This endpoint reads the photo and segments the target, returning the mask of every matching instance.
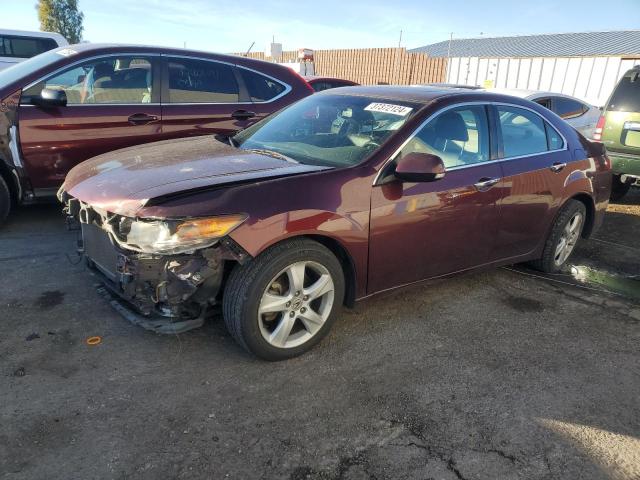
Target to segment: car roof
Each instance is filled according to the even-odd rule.
[[[93,52],[99,54],[120,53],[161,53],[175,55],[183,55],[207,57],[221,61],[247,66],[264,64],[266,63],[275,67],[292,71],[291,69],[274,63],[242,56],[206,51],[181,48],[131,44],[97,43],[81,43],[68,46],[66,49],[85,54]]]
[[[55,32],[43,31],[28,31],[22,30],[4,29],[0,29],[0,35],[4,35],[20,37],[50,38],[57,40],[59,45],[67,45],[68,43],[64,36],[60,34]]]
[[[309,82],[314,81],[330,80],[337,81],[351,82],[353,81],[337,77],[318,75],[303,75],[303,78]]]
[[[470,90],[456,90],[448,88],[444,88],[425,86],[394,86],[381,85],[377,86],[358,86],[340,87],[319,92],[315,95],[328,95],[337,94],[357,96],[363,96],[396,101],[402,101],[426,104],[437,98],[453,95],[460,93],[470,93]]]
[[[490,90],[496,93],[514,96],[522,98],[528,98],[535,95],[540,94],[550,94],[557,95],[550,92],[545,92],[533,90],[524,89],[506,88],[491,88]]]

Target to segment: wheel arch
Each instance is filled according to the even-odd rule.
[[[321,244],[334,254],[340,263],[344,275],[345,285],[345,289],[344,304],[349,307],[354,307],[357,296],[357,272],[354,260],[347,248],[338,240],[328,235],[324,235],[321,233],[301,233],[297,235],[293,235],[281,238],[264,246],[257,254],[258,255],[270,248],[286,242],[298,239],[309,239]]]
[[[327,248],[337,257],[342,267],[345,279],[345,289],[344,304],[349,307],[354,307],[356,296],[356,271],[353,259],[347,249],[337,240],[331,237],[319,234],[307,234],[296,237],[292,237],[288,238],[307,238],[315,241],[321,244]]]

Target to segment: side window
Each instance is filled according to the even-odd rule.
[[[285,91],[286,87],[281,83],[264,76],[258,73],[242,68],[238,68],[241,74],[252,102],[262,102],[271,100]]]
[[[214,61],[183,58],[168,58],[168,83],[169,103],[239,103],[239,87],[234,72],[234,66]]]
[[[31,98],[39,96],[43,88],[62,90],[66,93],[68,105],[89,104],[125,104],[150,103],[152,99],[152,74],[151,59],[133,56],[115,56],[91,60],[58,73],[36,84],[23,92],[21,103],[29,103]]]
[[[405,155],[412,152],[421,152],[434,154],[440,156],[447,168],[471,165],[489,160],[489,134],[486,110],[484,106],[476,105],[456,108],[445,111],[430,121],[406,144],[399,155]]]
[[[504,155],[505,158],[527,155],[548,151],[545,123],[541,117],[530,111],[516,107],[504,106],[497,106],[499,121],[502,132]]]
[[[30,58],[39,54],[55,48],[58,46],[55,40],[48,38],[31,37],[11,36],[0,36],[0,56],[20,58]]]
[[[325,81],[319,81],[317,82],[313,82],[311,85],[314,90],[314,91],[318,92],[333,88],[335,87],[330,83]]]
[[[544,107],[550,110],[551,110],[551,99],[547,97],[546,98],[542,98],[536,99],[534,101]]]
[[[582,115],[585,111],[585,105],[580,102],[570,99],[562,97],[554,97],[554,106],[553,111],[563,119],[569,119],[577,117]]]
[[[564,145],[564,142],[562,138],[555,129],[545,122],[546,133],[547,135],[548,150],[552,151],[561,149]]]

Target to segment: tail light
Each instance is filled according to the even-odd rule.
[[[596,127],[594,131],[593,138],[594,141],[601,141],[602,139],[602,134],[604,130],[606,120],[604,115],[601,115],[597,123]]]

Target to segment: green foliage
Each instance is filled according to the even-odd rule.
[[[77,0],[39,0],[36,6],[40,23],[40,29],[43,31],[50,31],[59,33],[65,37],[71,44],[79,43],[82,39],[83,24],[84,14],[78,10],[78,4]]]

